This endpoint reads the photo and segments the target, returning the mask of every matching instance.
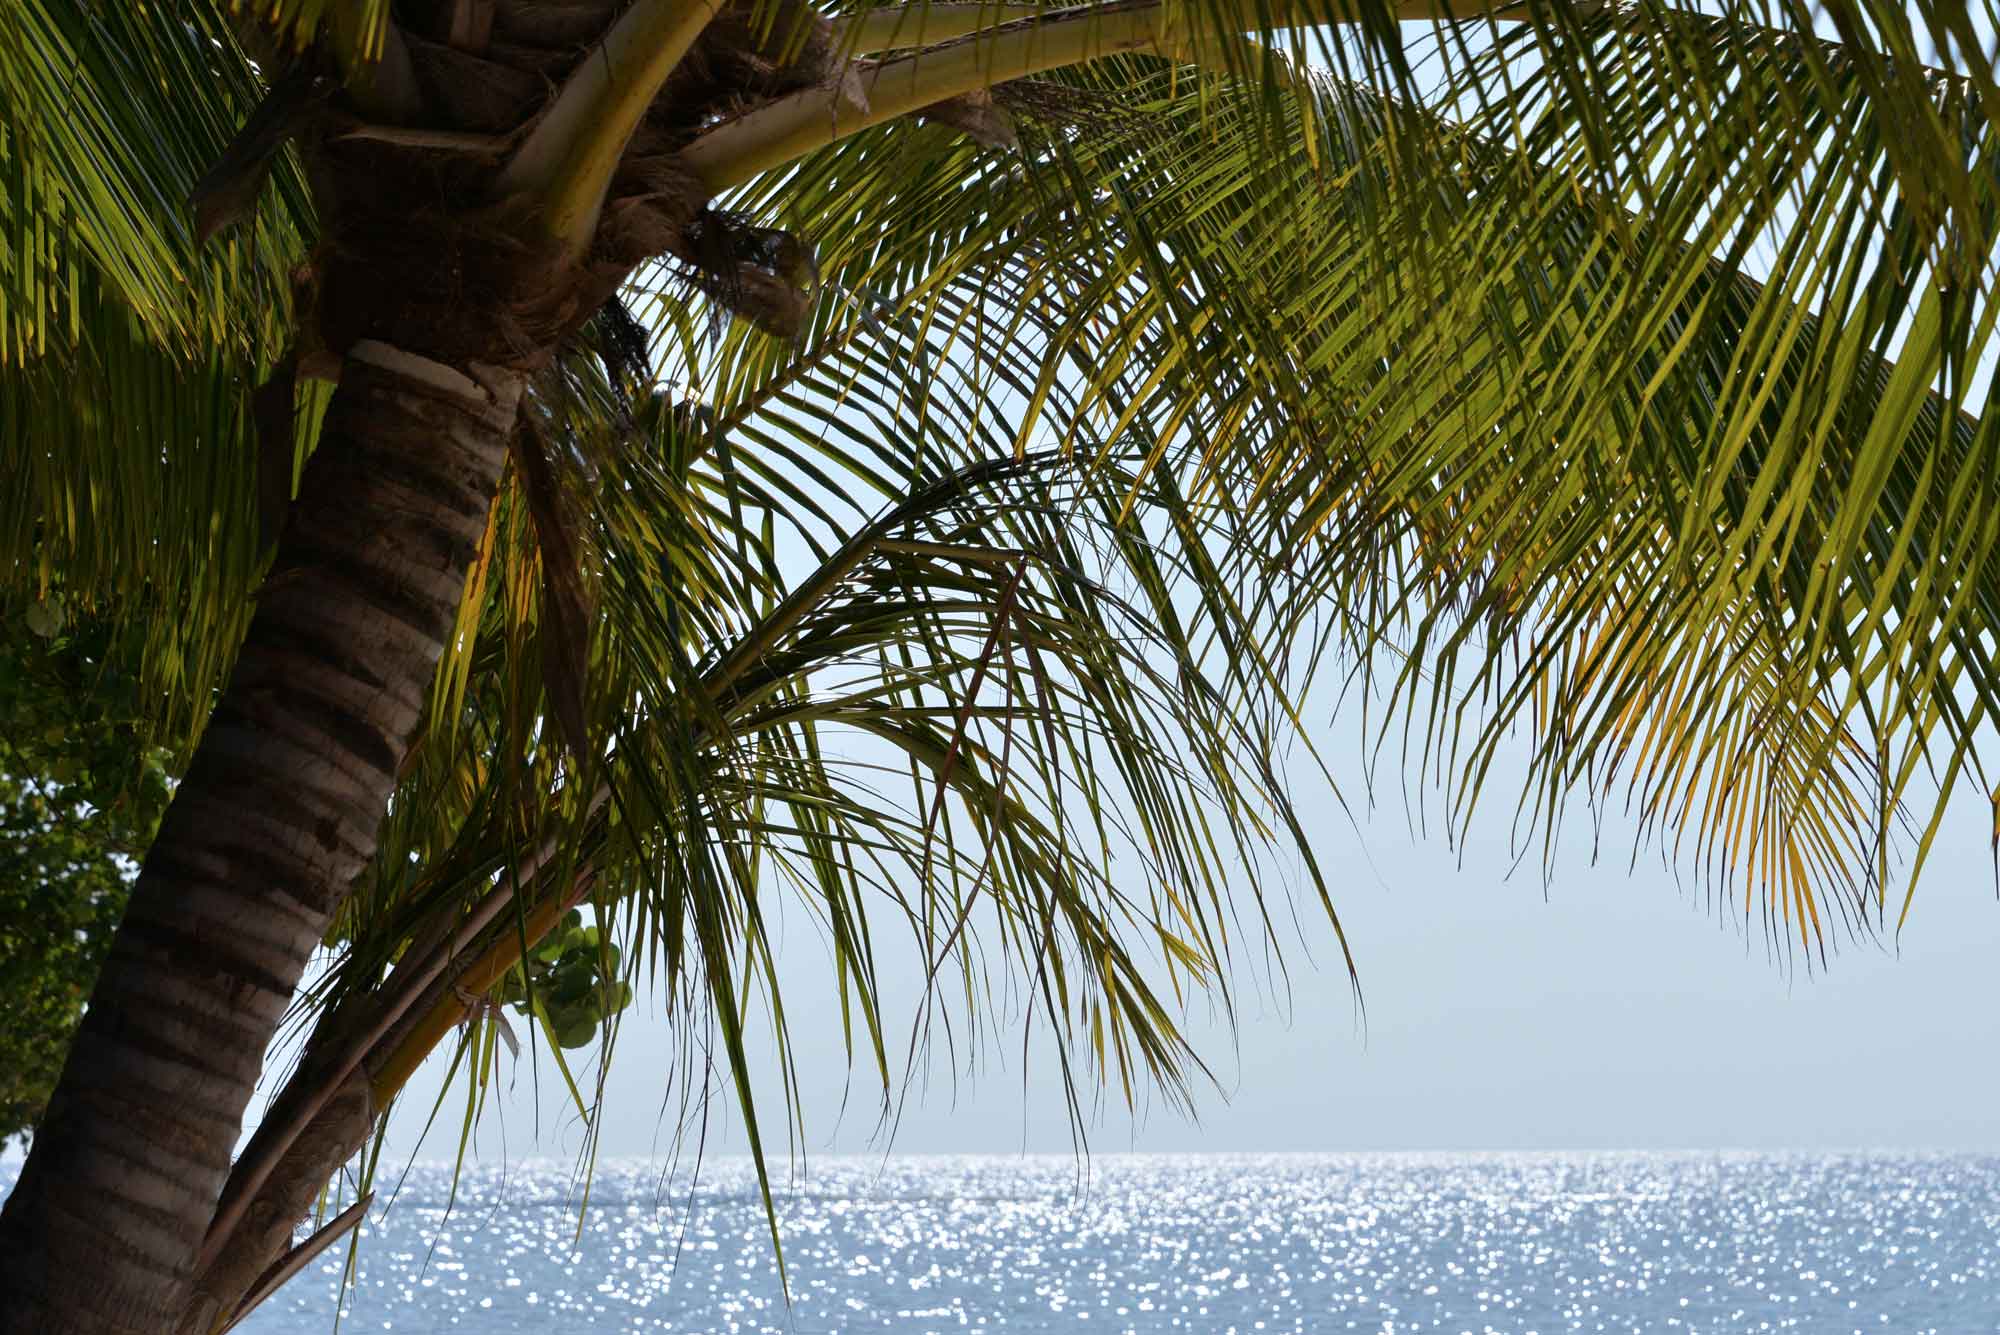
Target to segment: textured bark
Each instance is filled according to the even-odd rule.
[[[150,852],[44,1122],[0,1221],[0,1335],[156,1335],[175,1326],[268,1043],[306,963],[351,883],[372,856],[387,801],[421,714],[501,472],[522,386],[521,372],[473,365],[458,369],[378,343],[354,346],[231,680]]]

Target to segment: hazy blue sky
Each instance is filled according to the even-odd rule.
[[[1986,802],[1977,795],[1955,805],[1899,945],[1846,944],[1821,974],[1771,961],[1760,928],[1727,923],[1647,854],[1628,872],[1629,835],[1612,822],[1596,867],[1580,822],[1548,889],[1532,866],[1507,877],[1506,812],[1495,802],[1460,860],[1440,839],[1411,836],[1397,799],[1356,831],[1330,798],[1309,798],[1311,824],[1361,969],[1368,1015],[1363,1028],[1325,922],[1301,906],[1288,1000],[1274,999],[1245,968],[1238,1032],[1198,1014],[1193,1027],[1221,1085],[1201,1091],[1196,1122],[1155,1102],[1134,1119],[1114,1096],[1091,1127],[1092,1150],[1297,1150],[1645,1147],[2000,1147],[2000,915],[1989,857]],[[935,1060],[907,1103],[892,1148],[905,1151],[1067,1151],[1071,1140],[1047,1044],[1032,1054],[1024,1087],[1018,1022],[986,1050],[972,1079]],[[819,941],[795,914],[781,956],[805,1096],[805,1153],[880,1150],[874,1084],[857,1078],[843,1115],[845,1069]],[[612,1066],[604,1152],[667,1154],[674,1121],[660,1106],[677,1052],[643,994]],[[481,1155],[573,1154],[581,1137],[545,1066],[538,1138],[530,1072],[522,1066],[512,1095],[480,1131]],[[904,980],[896,1034],[905,1037],[917,962],[888,955],[883,972]],[[725,1098],[711,1114],[709,1150],[743,1148]],[[460,1118],[452,1107],[422,1152],[449,1155]],[[393,1147],[406,1154],[422,1112],[407,1103]],[[764,1105],[775,1117],[778,1093],[765,1072]]]

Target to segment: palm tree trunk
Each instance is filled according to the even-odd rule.
[[[505,460],[524,375],[476,364],[454,367],[374,341],[353,348],[232,677],[146,861],[41,1130],[0,1220],[0,1335],[154,1335],[175,1325],[269,1043],[308,959],[353,880],[373,856],[380,823],[448,637]]]

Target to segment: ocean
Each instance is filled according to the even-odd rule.
[[[504,1332],[966,1332],[1247,1335],[1322,1332],[2000,1332],[2000,1157],[1908,1154],[1497,1153],[1463,1154],[812,1158],[777,1190],[784,1283],[748,1161],[719,1158],[668,1173],[642,1160],[599,1163],[584,1211],[574,1164],[541,1162],[468,1170],[453,1191],[448,1167],[417,1166],[392,1195],[387,1181],[358,1249],[353,1287],[341,1289],[344,1249],[329,1254],[239,1329],[245,1335],[312,1335],[340,1331],[494,1335]]]

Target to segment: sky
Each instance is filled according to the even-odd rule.
[[[1359,966],[1366,1016],[1356,1004],[1326,919],[1302,903],[1295,935],[1281,930],[1290,988],[1272,988],[1262,967],[1238,966],[1235,1028],[1198,1008],[1188,1025],[1216,1080],[1197,1088],[1192,1118],[1154,1097],[1131,1113],[1113,1092],[1086,1122],[1089,1152],[1292,1151],[1675,1148],[2000,1150],[2000,922],[1984,798],[1954,802],[1900,938],[1842,944],[1822,969],[1771,957],[1761,925],[1731,921],[1647,852],[1632,866],[1630,832],[1608,821],[1594,865],[1587,832],[1575,821],[1548,879],[1533,862],[1511,874],[1505,803],[1491,803],[1460,850],[1408,828],[1400,798],[1352,820],[1320,783],[1299,795]],[[821,941],[794,915],[784,924],[780,960],[802,1091],[803,1133],[785,1138],[768,1037],[753,1053],[768,1149],[805,1157],[833,1153],[1072,1153],[1073,1141],[1051,1048],[1037,1034],[1024,1067],[1018,1016],[970,1062],[935,1059],[912,1082],[891,1136],[880,1119],[879,1083],[865,1070],[849,1082]],[[662,1107],[682,1052],[642,991],[618,1045],[606,1086],[601,1154],[673,1156],[681,1106]],[[583,1129],[546,1062],[537,1072],[522,1064],[478,1130],[474,1150],[483,1161],[579,1153]],[[390,1156],[450,1157],[463,1106],[452,1103],[426,1142],[414,1134],[441,1070],[434,1060],[391,1131]],[[893,1063],[914,1011],[917,957],[886,955]],[[689,1131],[709,1154],[747,1146],[725,1093]],[[1338,745],[1327,749],[1337,782],[1342,780]]]

